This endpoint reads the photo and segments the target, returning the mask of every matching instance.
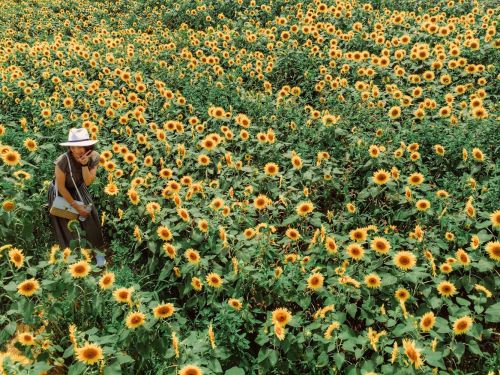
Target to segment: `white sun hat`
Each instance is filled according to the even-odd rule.
[[[97,140],[91,140],[88,133],[87,129],[83,128],[71,128],[68,135],[68,142],[59,143],[59,145],[64,146],[89,146],[94,144],[98,142]]]

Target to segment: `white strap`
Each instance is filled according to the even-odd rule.
[[[68,161],[68,164],[70,172],[71,178],[79,196],[80,200],[84,203],[85,203],[84,199],[83,199],[75,182],[73,178],[73,176],[71,167],[71,163],[67,154],[65,154],[66,157]]]

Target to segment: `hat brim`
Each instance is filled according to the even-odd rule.
[[[58,145],[65,146],[89,146],[94,144],[98,142],[97,140],[87,140],[87,141],[69,142],[58,143],[60,144]]]

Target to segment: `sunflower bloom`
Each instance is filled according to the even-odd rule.
[[[456,335],[460,335],[465,333],[472,327],[473,323],[473,319],[469,316],[463,316],[455,321],[453,324],[453,330],[455,334]]]
[[[92,365],[104,359],[103,352],[102,348],[100,346],[93,344],[87,343],[81,347],[76,349],[76,356],[77,360],[88,365]]]

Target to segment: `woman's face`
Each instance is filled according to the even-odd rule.
[[[84,147],[80,146],[70,146],[70,149],[74,157],[77,158],[81,157],[86,152]]]

